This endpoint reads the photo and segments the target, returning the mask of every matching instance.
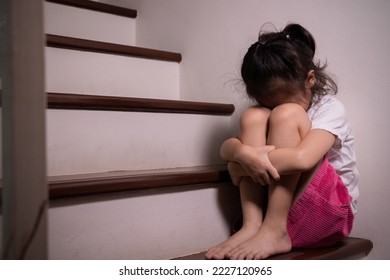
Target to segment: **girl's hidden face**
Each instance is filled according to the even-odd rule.
[[[260,105],[265,107],[271,109],[271,110],[280,105],[287,103],[295,103],[302,106],[306,111],[309,109],[312,99],[312,93],[311,89],[315,82],[315,78],[314,71],[309,71],[307,78],[302,87],[297,84],[292,84],[277,78],[272,80],[267,87],[267,92],[262,96],[266,96],[266,100],[261,100]]]
[[[309,89],[301,90],[295,89],[297,90],[287,90],[273,91],[266,100],[262,101],[260,105],[265,107],[271,110],[280,105],[287,103],[295,103],[303,107],[306,111],[309,109],[312,97],[311,91]]]

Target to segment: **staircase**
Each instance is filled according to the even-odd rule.
[[[46,84],[48,100],[47,121],[48,170],[50,195],[49,226],[49,259],[170,259],[202,251],[228,237],[230,222],[238,210],[237,191],[229,182],[229,177],[218,155],[220,143],[229,136],[230,116],[234,111],[234,105],[202,102],[184,101],[180,99],[180,72],[181,54],[164,50],[156,50],[136,46],[136,23],[137,11],[92,1],[80,0],[51,0],[45,2],[45,31],[47,35],[46,60]]]

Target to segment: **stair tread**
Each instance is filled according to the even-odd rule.
[[[204,102],[159,99],[139,98],[128,97],[106,96],[83,94],[57,93],[50,92],[52,93],[48,93],[48,108],[53,109],[72,109],[95,110],[124,111],[160,112],[169,113],[184,113],[218,115],[231,115],[235,109],[233,104],[228,104]]]
[[[162,60],[179,63],[182,59],[181,53],[178,53],[160,50],[145,48],[105,42],[98,41],[71,37],[51,34],[46,34],[47,47],[50,47],[72,49],[85,51],[106,53],[111,54],[130,56],[151,59]]]
[[[137,16],[137,11],[132,9],[127,8],[113,5],[94,1],[82,0],[45,0],[48,2],[71,6],[81,8],[112,14],[131,18],[136,18]]]
[[[227,170],[225,165],[214,165],[212,166],[188,167],[138,171],[117,171],[89,174],[54,176],[48,177],[49,187],[49,194],[51,199],[71,197],[97,194],[118,192],[170,187],[188,185],[223,182],[230,180]]]
[[[340,242],[334,246],[330,247],[314,249],[293,249],[290,253],[280,254],[267,258],[270,260],[329,260],[352,259],[359,259],[367,256],[373,247],[373,242],[367,239],[352,237],[347,237],[344,241]],[[199,253],[190,255],[182,257],[176,258],[176,260],[205,260],[205,252],[201,252]]]

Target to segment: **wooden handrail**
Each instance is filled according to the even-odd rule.
[[[136,18],[137,16],[137,11],[135,10],[103,3],[94,1],[82,0],[46,0],[47,2],[51,2],[75,7],[87,9],[116,15],[132,18]]]
[[[170,169],[153,171],[135,172],[110,172],[99,174],[77,175],[49,177],[49,195],[51,199],[67,198],[80,196],[119,192],[172,187],[179,186],[226,182],[231,180],[225,166],[213,166],[211,167],[204,167],[182,168]]]
[[[218,115],[230,115],[234,112],[235,108],[233,104],[228,104],[172,100],[123,97],[107,96],[87,95],[79,94],[57,93],[48,93],[48,109],[69,109],[90,110],[113,111],[151,112],[162,113],[176,113],[195,114]]]
[[[118,44],[97,41],[64,36],[49,34],[46,35],[47,41],[47,46],[50,47],[61,48],[104,53],[138,57],[150,59],[170,61],[173,62],[181,62],[182,58],[180,53],[171,52],[158,50]]]

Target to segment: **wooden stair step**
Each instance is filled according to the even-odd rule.
[[[82,0],[45,0],[48,2],[76,7],[81,8],[87,9],[95,11],[107,13],[131,18],[136,18],[137,16],[137,11],[135,10],[117,6],[99,2],[94,1]]]
[[[84,51],[104,53],[111,54],[137,57],[150,59],[161,60],[180,63],[182,59],[181,53],[179,53],[165,51],[146,48],[103,42],[97,41],[64,36],[50,34],[46,34],[46,43],[48,47],[71,49]]]
[[[129,111],[144,112],[167,113],[205,114],[210,115],[231,115],[235,109],[234,105],[230,104],[211,103],[174,100],[140,98],[123,97],[103,96],[79,94],[59,93],[48,93],[48,109],[72,109],[91,110],[114,111]]]
[[[340,242],[334,246],[330,247],[313,249],[294,249],[290,252],[285,254],[281,254],[270,257],[269,260],[331,260],[354,259],[360,259],[365,257],[369,254],[373,247],[373,242],[367,239],[352,237],[347,237],[344,241]],[[206,251],[200,253],[186,256],[175,259],[177,260],[204,260]]]
[[[217,165],[213,166],[207,166],[165,169],[159,170],[129,171],[116,171],[100,173],[53,176],[48,176],[49,196],[51,200],[55,199],[72,198],[90,195],[94,195],[134,191],[163,188],[179,187],[193,185],[206,184],[212,184],[226,182],[230,182],[230,177],[225,165]],[[1,207],[2,189],[0,180],[0,205]]]
[[[213,183],[226,182],[230,180],[228,172],[225,165],[211,166],[196,167],[141,171],[124,171],[108,172],[96,174],[70,175],[49,177],[49,193],[50,199],[68,198],[72,197],[130,191],[182,186]]]

